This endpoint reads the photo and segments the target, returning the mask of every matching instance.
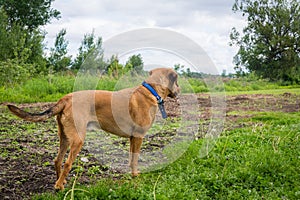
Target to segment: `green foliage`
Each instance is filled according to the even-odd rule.
[[[208,92],[208,90],[206,85],[204,81],[200,79],[191,78],[189,79],[188,80],[188,81],[192,88],[194,92],[195,93]]]
[[[42,42],[44,38],[40,31],[33,31],[30,33],[22,28],[19,24],[11,24],[9,27],[8,23],[9,19],[3,9],[0,9],[0,57],[2,72],[10,72],[21,66],[24,68],[28,67],[28,69],[21,70],[22,71],[13,73],[23,73],[24,71],[30,71],[31,74],[45,72],[46,68],[46,62],[43,56],[43,47]],[[11,73],[7,74],[8,79],[12,80],[13,76],[10,76]],[[18,75],[14,81],[20,80]],[[11,67],[11,69],[3,69],[7,67]],[[19,66],[12,66],[13,63]],[[32,67],[32,66],[34,66],[34,71]],[[2,76],[6,76],[4,73]]]
[[[105,69],[105,65],[100,65],[102,64],[98,60],[102,61],[103,59],[102,38],[100,37],[96,38],[96,37],[93,31],[91,34],[85,34],[80,47],[78,48],[79,52],[73,63],[72,68],[74,70],[78,70],[82,67],[85,69],[100,69],[98,70],[104,71]],[[89,62],[93,62],[92,64]]]
[[[14,0],[2,0],[0,3],[0,61],[4,62],[1,68],[10,66],[11,60],[24,68],[28,66],[30,67],[19,72],[29,71],[33,74],[47,73],[46,60],[44,57],[44,45],[43,47],[44,33],[38,27],[48,24],[52,18],[59,18],[60,12],[50,7],[53,0],[20,1]],[[11,71],[14,69],[6,69],[3,71]],[[36,70],[31,70],[33,65]]]
[[[175,64],[174,66],[174,70],[179,74],[185,77],[190,78],[203,78],[205,75],[204,74],[200,72],[201,73],[197,72],[192,72],[190,68],[185,69],[185,66],[180,64]]]
[[[295,88],[299,88],[300,86],[296,84],[292,85],[289,84],[288,86],[282,85],[282,83],[269,82],[268,80],[263,79],[259,79],[255,76],[252,75],[254,74],[247,74],[249,75],[243,77],[237,78],[223,78],[222,83],[223,81],[223,85],[219,85],[215,84],[210,86],[212,88],[208,88],[207,85],[206,81],[208,81],[213,78],[212,77],[207,79],[191,78],[187,79],[189,83],[192,88],[194,93],[213,92],[223,92],[223,91],[227,92],[248,91],[256,91],[267,90],[282,89]]]
[[[0,87],[5,85],[8,86],[12,86],[16,83],[22,83],[26,81],[35,71],[35,67],[34,66],[30,64],[18,63],[18,62],[15,58],[14,60],[0,61]]]
[[[184,65],[179,64],[175,64],[174,66],[174,70],[179,74],[185,73],[184,72]]]
[[[236,0],[232,10],[235,12],[240,12],[247,17],[248,24],[243,30],[243,36],[234,28],[233,28],[230,36],[233,44],[239,46],[239,50],[234,59],[236,66],[236,68],[239,72],[242,66],[246,67],[250,72],[254,72],[258,75],[274,81],[279,80],[287,81],[290,83],[300,83],[300,8],[299,1],[295,0]]]
[[[70,76],[53,76],[55,77],[48,76],[50,77],[37,78],[33,78],[27,81],[22,84],[16,84],[12,87],[4,87],[0,88],[0,96],[1,102],[18,102],[22,103],[39,102],[54,102],[66,94],[72,92],[74,83],[74,77]]]
[[[114,78],[118,78],[122,76],[125,72],[125,70],[122,64],[119,63],[119,61],[118,57],[113,55],[110,60],[106,70],[108,75]]]
[[[54,0],[29,0],[25,1],[13,0],[1,0],[0,2],[0,6],[4,9],[8,16],[9,22],[8,26],[11,27],[15,24],[19,24],[23,29],[29,30],[29,34],[30,33],[41,26],[45,25],[50,22],[51,19],[54,18],[58,19],[60,17],[60,13],[58,10],[51,8],[51,5]]]
[[[18,30],[21,28],[18,26],[13,26],[10,31],[7,31],[7,28],[8,18],[4,10],[0,7],[0,60],[3,61],[7,59],[12,59],[14,55],[14,50],[13,52],[14,46],[13,44],[17,45],[16,44],[18,40],[13,43],[12,41],[22,36],[23,34],[18,33],[22,31]]]
[[[144,68],[144,66],[142,58],[140,54],[136,55],[132,55],[131,58],[130,56],[124,67],[120,62],[119,64],[119,60],[117,56],[115,55],[112,56],[107,65],[106,69],[106,73],[110,76],[118,79],[122,77],[125,74],[130,72],[131,76],[135,76],[144,74],[143,66]]]
[[[26,60],[21,60],[22,62],[34,65],[35,67],[35,74],[47,74],[48,72],[46,65],[47,63],[46,59],[44,56],[44,47],[43,43],[44,37],[43,33],[39,30],[34,30],[26,39],[24,44],[23,49],[26,50],[27,56],[28,56]]]
[[[137,54],[139,55],[132,55],[128,60],[125,65],[125,70],[126,72],[131,71],[132,74],[141,74],[143,73],[143,69],[144,65],[141,54]]]
[[[245,91],[262,90],[266,90],[277,89],[281,87],[278,84],[274,83],[269,83],[265,80],[249,81],[245,80],[247,79],[231,79],[225,82],[224,87],[225,87],[225,91]]]
[[[112,78],[107,76],[103,76],[103,78],[102,76],[100,80],[98,80],[98,81],[96,89],[101,90],[105,90],[114,91],[115,87],[116,83],[117,85],[118,79]]]
[[[66,29],[63,29],[57,34],[55,42],[54,46],[55,47],[50,49],[50,56],[48,59],[50,66],[53,67],[53,68],[55,72],[64,71],[68,69],[68,68],[71,64],[71,56],[67,56],[68,51],[67,49],[68,45],[68,41],[66,41],[65,37],[66,33]]]
[[[24,64],[28,59],[31,50],[27,48],[23,48],[26,41],[27,36],[26,32],[22,31],[21,27],[17,25],[12,26],[10,30],[7,30],[7,26],[8,18],[6,14],[3,9],[0,9],[0,73],[0,77],[1,85],[6,84],[11,84],[17,81],[22,81],[29,75],[29,71]]]
[[[92,89],[107,90],[113,91],[118,80],[110,77],[106,76],[99,78],[92,76],[88,78],[85,77],[85,82],[81,82],[83,86],[80,88],[74,88],[75,78],[74,76],[66,75],[57,75],[53,76],[49,74],[48,76],[37,78],[33,78],[26,81],[24,79],[22,84],[13,84],[2,86],[0,88],[0,102],[17,102],[21,103],[44,102],[56,102],[60,98],[67,94],[72,92],[76,90]],[[97,84],[90,86],[93,88],[88,88],[91,82]],[[21,77],[25,79],[29,76]],[[12,71],[17,73],[20,71]]]
[[[0,102],[18,102],[22,103],[27,102],[46,102],[50,101],[54,102],[58,99],[66,94],[79,90],[95,89],[102,90],[108,90],[112,91],[116,89],[120,89],[130,85],[130,87],[140,84],[144,78],[142,77],[137,77],[136,80],[130,79],[130,83],[123,82],[128,79],[123,80],[121,75],[124,75],[124,69],[120,65],[118,78],[112,75],[104,75],[98,74],[98,76],[87,74],[81,77],[80,75],[75,76],[65,73],[44,76],[38,77],[28,78],[35,67],[31,65],[18,64],[13,59],[6,62],[0,62],[0,80],[2,84],[0,87]],[[224,85],[212,85],[212,88],[208,88],[204,79],[190,78],[179,77],[179,81],[178,82],[182,93],[194,93],[217,92],[225,92],[233,94],[243,91],[252,92],[250,91],[263,92],[261,91],[272,93],[276,90],[281,89],[300,88],[300,85],[285,86],[275,83],[271,83],[265,80],[261,80],[253,77],[246,77],[235,79],[224,78]],[[76,89],[75,86],[75,79],[76,81]]]

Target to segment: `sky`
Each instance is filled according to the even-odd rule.
[[[224,69],[228,73],[234,72],[233,56],[237,53],[237,47],[229,47],[229,35],[232,28],[235,27],[240,31],[246,24],[246,20],[236,13],[233,13],[231,8],[235,0],[149,0],[77,0],[57,0],[52,3],[52,7],[62,12],[59,20],[52,20],[51,24],[45,25],[46,34],[46,44],[48,48],[53,47],[56,36],[59,31],[64,28],[67,30],[66,38],[69,43],[68,48],[69,52],[74,58],[78,52],[78,49],[83,38],[84,34],[94,32],[96,36],[101,36],[104,42],[121,34],[132,31],[147,28],[157,28],[178,33],[190,39],[199,45],[206,53],[220,74]],[[151,65],[151,59],[156,61],[152,63],[159,64],[160,61],[162,66],[180,63],[188,67],[189,63],[174,54],[166,52],[152,50],[152,52],[148,50],[141,52],[145,64],[150,63]],[[131,54],[127,54],[119,60],[124,62]],[[132,54],[140,53],[135,50]]]

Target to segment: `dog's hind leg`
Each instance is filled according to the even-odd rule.
[[[55,171],[56,169],[57,181],[59,178],[61,173],[62,163],[62,162],[64,158],[66,153],[69,146],[69,143],[64,132],[63,131],[63,127],[60,121],[60,117],[58,115],[57,120],[58,128],[58,132],[60,144],[57,157],[56,158],[54,161]],[[64,185],[66,183],[65,179],[64,181]]]
[[[66,177],[68,176],[70,170],[71,170],[73,162],[74,162],[83,145],[83,139],[78,135],[75,127],[71,128],[73,129],[64,130],[66,134],[68,141],[70,145],[70,151],[67,159],[65,163],[64,164],[63,171],[61,172],[59,177],[55,185],[55,189],[63,190]]]
[[[132,160],[133,146],[133,137],[132,135],[129,139],[130,144],[129,155],[129,163],[128,165],[131,169],[132,167]]]

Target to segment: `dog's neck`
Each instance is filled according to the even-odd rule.
[[[167,93],[167,88],[166,88],[159,84],[150,84],[156,91],[160,96],[163,100],[166,99],[168,94]]]
[[[167,95],[168,95],[167,90],[168,89],[159,84],[151,83],[153,82],[148,82],[146,81],[157,93],[163,100],[166,99]]]
[[[163,119],[167,118],[167,114],[164,107],[164,99],[160,94],[159,95],[157,91],[159,90],[161,91],[160,93],[164,95],[166,90],[161,90],[162,87],[159,85],[157,86],[156,84],[156,88],[157,88],[159,89],[154,89],[154,86],[152,86],[149,84],[145,82],[143,82],[142,85],[149,90],[156,99],[158,104],[158,107],[162,115]]]

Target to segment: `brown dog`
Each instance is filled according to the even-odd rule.
[[[158,109],[158,100],[149,89],[142,85],[137,87],[113,92],[97,90],[93,90],[80,91],[68,94],[61,99],[51,108],[42,113],[34,114],[26,112],[17,107],[9,104],[8,107],[15,115],[28,121],[36,122],[45,120],[53,116],[57,115],[58,132],[60,143],[58,155],[54,162],[57,176],[55,187],[57,189],[63,190],[66,182],[66,178],[78,153],[79,153],[83,144],[88,123],[97,121],[103,130],[122,137],[126,137],[130,139],[130,151],[129,165],[131,168],[133,177],[138,175],[137,163],[143,138],[155,119],[155,115]],[[168,96],[174,98],[179,92],[179,88],[177,82],[177,75],[174,70],[165,68],[160,68],[150,71],[150,75],[145,82],[149,84],[163,100]],[[70,152],[62,170],[62,162],[67,150],[70,145]]]

